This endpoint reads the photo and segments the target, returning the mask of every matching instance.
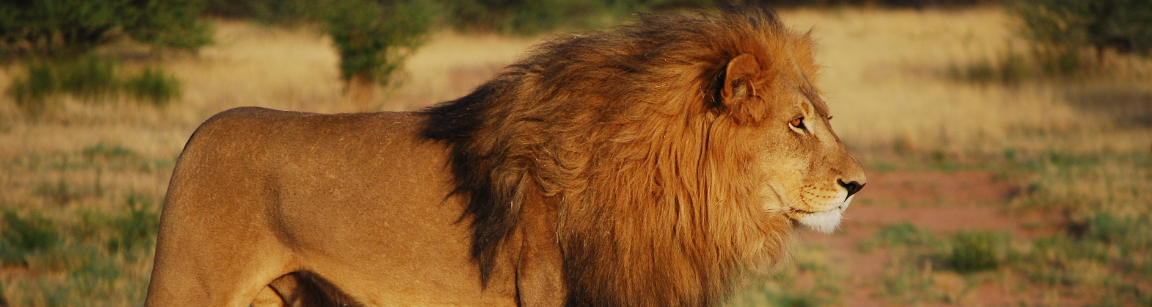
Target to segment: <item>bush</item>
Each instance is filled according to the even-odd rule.
[[[26,113],[37,116],[47,110],[46,99],[50,94],[57,92],[59,86],[51,68],[45,63],[31,63],[26,68],[26,77],[15,76],[12,80],[7,92],[9,96],[13,97],[16,103],[17,107]]]
[[[120,215],[112,218],[108,225],[114,230],[116,235],[106,244],[108,250],[112,253],[121,253],[141,249],[150,249],[154,244],[159,225],[159,214],[152,204],[139,194],[129,193],[126,202],[127,211]]]
[[[999,251],[1002,240],[993,234],[982,232],[958,232],[951,237],[952,252],[947,259],[948,264],[958,272],[965,273],[988,270],[997,268],[1002,261]]]
[[[123,31],[136,40],[152,44],[155,48],[174,48],[192,51],[196,51],[201,47],[211,43],[212,32],[206,23],[199,20],[203,10],[203,0],[130,0],[123,10],[122,17],[130,18],[123,21],[121,25]]]
[[[125,84],[125,89],[139,100],[151,102],[155,106],[161,107],[167,105],[172,100],[180,96],[179,82],[175,77],[168,74],[157,68],[146,67],[140,75],[128,78]]]
[[[639,12],[682,7],[692,7],[711,6],[713,1],[705,0],[629,0],[607,1],[553,0],[529,1],[525,0],[467,0],[446,3],[449,21],[456,29],[464,31],[492,31],[524,35],[534,34],[559,28],[589,28],[600,27]]]
[[[124,37],[151,44],[158,47],[172,47],[194,51],[210,42],[211,34],[206,24],[198,20],[201,10],[199,0],[16,0],[0,2],[0,58],[9,59],[22,54],[55,58],[69,58],[85,54],[97,46]]]
[[[1016,85],[1034,75],[1032,64],[1025,60],[1025,56],[1017,52],[1010,45],[999,57],[991,59],[982,59],[963,65],[952,64],[947,71],[947,76],[954,80],[970,82],[985,85],[991,83],[998,83],[1006,85]]]
[[[12,211],[4,211],[3,216],[3,224],[0,233],[0,263],[26,265],[25,255],[55,247],[60,243],[61,236],[53,220],[44,217],[34,212],[23,218]]]
[[[432,14],[430,6],[423,1],[347,0],[331,3],[330,11],[325,17],[327,33],[331,36],[340,56],[340,69],[342,78],[347,81],[359,77],[388,84],[393,73],[400,68],[407,56],[424,42],[431,25]]]
[[[1057,72],[1077,69],[1072,62],[1078,61],[1080,49],[1090,46],[1096,50],[1098,60],[1103,60],[1105,49],[1111,49],[1121,53],[1133,53],[1148,56],[1152,51],[1152,1],[1134,0],[1016,0],[1011,12],[1023,23],[1022,33],[1035,43],[1039,54],[1054,64],[1048,66],[1050,71]]]
[[[123,77],[116,62],[92,56],[71,60],[32,61],[27,64],[25,76],[15,76],[7,92],[16,102],[17,106],[27,114],[37,116],[48,108],[50,96],[58,94],[70,94],[86,102],[95,102],[108,97],[116,97],[123,89],[140,101],[146,101],[158,106],[164,106],[180,95],[178,80],[158,68],[147,67],[138,75]]]
[[[215,16],[230,18],[250,18],[260,22],[276,24],[289,25],[301,22],[323,20],[322,11],[331,6],[324,2],[334,0],[205,0],[205,13]]]

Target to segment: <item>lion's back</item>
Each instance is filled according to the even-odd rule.
[[[259,267],[263,263],[282,263],[290,266],[285,270],[315,272],[358,301],[388,300],[403,297],[416,301],[434,298],[438,291],[411,287],[410,276],[420,276],[444,285],[465,298],[482,296],[476,271],[458,269],[470,266],[468,228],[458,221],[464,208],[451,193],[452,176],[447,170],[447,146],[441,142],[427,140],[418,133],[423,123],[423,115],[412,113],[315,114],[240,107],[217,114],[201,125],[189,140],[175,168],[163,209],[156,256],[158,276],[175,276],[182,271],[203,269],[192,264],[224,257],[243,266]]]
[[[201,232],[206,236],[222,233],[241,233],[248,229],[277,229],[276,238],[267,238],[298,248],[323,249],[335,240],[362,240],[367,229],[382,236],[402,236],[394,229],[411,229],[408,224],[387,229],[376,227],[382,220],[407,220],[436,225],[449,225],[459,218],[461,211],[441,206],[450,192],[451,175],[446,172],[446,149],[442,143],[424,140],[418,133],[422,117],[411,113],[318,114],[280,111],[249,107],[229,110],[214,116],[201,125],[187,143],[174,171],[162,216],[161,237],[166,231]],[[424,233],[436,233],[431,228]]]

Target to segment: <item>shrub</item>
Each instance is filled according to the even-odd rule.
[[[111,219],[109,226],[117,233],[107,244],[108,250],[113,253],[131,251],[143,248],[152,248],[159,226],[159,214],[151,203],[142,196],[135,193],[130,193],[125,203],[127,211],[122,214]]]
[[[205,13],[215,16],[231,18],[250,18],[261,22],[287,25],[307,21],[321,20],[324,15],[320,12],[328,7],[323,0],[205,0]]]
[[[55,66],[55,76],[59,81],[59,90],[70,93],[84,100],[92,101],[105,96],[115,94],[119,83],[116,76],[117,62],[93,56],[81,60],[77,61],[66,61]]]
[[[0,2],[0,58],[10,59],[19,54],[33,55],[38,57],[69,58],[85,54],[96,47],[122,37],[126,37],[160,47],[172,47],[194,51],[210,42],[211,34],[206,25],[198,19],[201,9],[199,0],[18,0]]]
[[[342,78],[348,82],[355,76],[388,84],[393,73],[400,68],[408,55],[423,43],[431,25],[431,11],[427,3],[418,1],[350,0],[331,3],[330,11],[325,17],[327,33],[331,36],[340,56],[340,69]]]
[[[45,63],[31,63],[26,68],[26,77],[15,76],[12,80],[7,92],[9,96],[13,97],[16,103],[17,107],[26,113],[37,116],[46,110],[46,98],[51,94],[57,92],[58,84],[57,80],[53,73],[52,69]]]
[[[525,35],[534,34],[559,28],[586,28],[599,27],[639,12],[684,7],[698,7],[711,6],[714,1],[702,0],[627,0],[605,1],[555,0],[528,1],[524,0],[467,0],[463,1],[446,2],[446,9],[449,13],[448,19],[454,28],[465,31],[493,31]]]
[[[1146,223],[1141,223],[1138,219],[1130,218],[1121,218],[1107,212],[1099,212],[1087,221],[1087,232],[1085,235],[1085,239],[1096,241],[1107,244],[1116,245],[1123,253],[1127,253],[1132,250],[1141,250],[1152,249],[1152,230]]]
[[[1095,49],[1098,61],[1103,61],[1104,51],[1110,49],[1123,53],[1133,53],[1147,56],[1152,54],[1152,2],[1135,0],[1016,0],[1011,11],[1021,22],[1024,36],[1034,42],[1038,54],[1042,60],[1049,64],[1044,65],[1049,72],[1066,73],[1079,69],[1080,49],[1087,47]]]
[[[28,114],[37,116],[48,108],[50,96],[58,94],[70,94],[87,102],[96,102],[107,97],[116,97],[123,89],[140,101],[147,101],[156,106],[164,106],[180,95],[179,81],[159,68],[147,67],[138,75],[122,77],[117,62],[93,56],[72,60],[32,61],[26,65],[25,76],[15,76],[6,94],[14,98],[19,108]]]
[[[12,211],[4,211],[3,216],[3,224],[0,233],[0,263],[26,265],[25,255],[58,246],[61,237],[54,221],[34,212],[24,217],[18,215]]]
[[[897,224],[887,225],[876,235],[883,245],[889,246],[908,245],[923,245],[930,244],[934,239],[930,233],[907,222],[902,222]]]
[[[988,270],[997,268],[1002,261],[1001,257],[998,252],[1002,240],[993,234],[984,232],[959,232],[951,236],[952,251],[947,260],[948,264],[958,272],[965,273]]]
[[[149,43],[158,48],[174,48],[193,51],[211,43],[212,32],[206,23],[199,21],[203,8],[203,0],[129,0],[120,15],[131,19],[123,20],[121,27],[130,37],[136,40]]]
[[[161,107],[166,105],[172,100],[180,96],[179,81],[174,77],[157,68],[150,67],[146,67],[140,75],[128,78],[125,83],[126,90],[139,100],[149,102],[156,106]]]
[[[952,79],[980,84],[1000,83],[1006,85],[1016,85],[1025,80],[1030,78],[1034,75],[1032,63],[1025,60],[1025,56],[1017,52],[1010,45],[999,57],[991,59],[982,59],[963,65],[952,64],[947,71],[947,76]]]

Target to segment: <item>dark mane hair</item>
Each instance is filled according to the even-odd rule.
[[[560,36],[535,47],[534,51],[465,97],[426,109],[423,137],[446,143],[451,149],[450,168],[455,177],[456,193],[469,199],[463,220],[470,220],[473,231],[472,258],[479,264],[482,280],[486,285],[498,251],[523,218],[524,191],[537,191],[559,202],[555,237],[562,251],[569,305],[709,305],[722,301],[743,269],[769,264],[784,257],[790,223],[785,217],[756,218],[757,175],[745,166],[753,160],[751,149],[740,141],[768,110],[765,106],[750,105],[727,107],[718,101],[726,64],[737,55],[753,54],[761,66],[769,69],[785,58],[806,70],[813,70],[810,39],[784,28],[771,11],[753,9],[642,16],[639,21],[612,30]]]

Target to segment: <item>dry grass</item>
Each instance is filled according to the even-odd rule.
[[[1008,18],[999,11],[988,9],[955,12],[911,11],[880,12],[864,10],[839,11],[833,14],[816,11],[801,11],[784,14],[784,18],[799,29],[812,28],[822,47],[818,56],[827,69],[821,81],[835,114],[834,127],[848,144],[870,148],[902,146],[912,149],[938,149],[957,152],[997,150],[1011,142],[1009,132],[1020,127],[1047,129],[1077,125],[1076,112],[1060,102],[1053,89],[1040,85],[1025,86],[1018,89],[960,84],[939,76],[951,63],[973,61],[989,56],[1015,40],[1006,26]]]
[[[344,95],[329,40],[313,31],[273,29],[245,23],[217,22],[216,45],[205,48],[198,56],[175,56],[159,64],[183,82],[183,97],[161,110],[124,99],[93,104],[70,97],[54,98],[56,105],[40,118],[25,117],[7,95],[0,100],[0,210],[26,218],[35,212],[55,221],[62,241],[55,247],[24,255],[27,265],[4,264],[0,271],[0,293],[14,306],[91,305],[123,306],[140,303],[151,262],[151,248],[127,252],[110,250],[109,243],[118,235],[108,227],[130,217],[124,213],[129,199],[142,199],[153,215],[159,208],[175,158],[193,129],[210,115],[233,107],[249,105],[316,112],[346,112],[364,110],[412,110],[464,94],[519,56],[537,40],[440,33],[409,60],[401,85],[365,104],[354,103]],[[820,82],[832,109],[834,128],[867,165],[880,160],[901,164],[932,154],[958,161],[993,161],[994,168],[1017,169],[1006,176],[1037,188],[1011,202],[1016,208],[1073,208],[1079,222],[1088,223],[1101,212],[1148,223],[1152,198],[1146,188],[1152,166],[1146,160],[1152,147],[1152,119],[1146,118],[1152,95],[1152,63],[1119,57],[1104,77],[1075,83],[1034,81],[1015,86],[966,84],[942,77],[949,66],[989,60],[1012,46],[1026,46],[1011,34],[1010,19],[997,9],[950,11],[900,11],[844,9],[832,11],[799,10],[782,12],[783,20],[797,29],[811,29],[820,42],[819,61],[827,66]],[[751,289],[775,294],[796,291],[821,296],[811,301],[802,297],[766,298],[756,293],[739,296],[748,304],[842,304],[843,289],[819,281],[843,272],[820,248],[802,247],[804,261],[780,274],[782,280]],[[1069,258],[1060,263],[1089,272],[1057,276],[1052,289],[1083,283],[1106,291],[1117,280],[1107,278],[1115,263]],[[935,289],[935,300],[973,301],[964,280],[946,271],[931,285],[912,284]],[[1129,273],[1118,280],[1141,291],[1152,291],[1147,282],[1139,283]],[[907,270],[919,270],[919,262],[908,268],[895,266],[884,271],[898,280]],[[1127,266],[1152,268],[1143,249]],[[14,67],[0,73],[0,93],[12,78]],[[1058,301],[1068,293],[1042,292]],[[1050,158],[1049,154],[1068,155],[1073,162]],[[998,157],[1010,151],[1016,158],[1005,160]],[[1043,277],[1018,277],[1036,282]]]

